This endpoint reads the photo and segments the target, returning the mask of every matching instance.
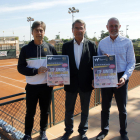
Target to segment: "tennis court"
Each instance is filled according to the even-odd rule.
[[[3,60],[0,60],[0,98],[3,97],[19,93],[24,92],[25,92],[25,88],[26,82],[25,76],[21,74],[17,71],[17,67],[18,59],[7,59]],[[54,89],[57,88],[61,87],[59,86],[55,86]],[[11,100],[15,99],[18,97],[14,97],[12,98],[11,99]],[[3,100],[3,103],[4,102],[8,101],[8,98],[7,100]],[[25,96],[26,95],[21,95],[21,97]],[[1,104],[2,102],[2,101],[0,101]]]
[[[25,76],[18,73],[17,68],[18,59],[6,59],[4,60],[0,60],[0,98],[2,97],[11,95],[23,92],[25,92],[25,87],[26,83]],[[14,99],[16,98],[11,98]],[[8,100],[3,100],[6,101]]]

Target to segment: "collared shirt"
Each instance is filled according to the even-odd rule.
[[[129,79],[129,78],[131,75],[135,67],[135,57],[133,45],[131,40],[125,37],[118,35],[118,37],[113,41],[110,37],[110,36],[107,37],[100,41],[99,45],[98,46],[98,55],[102,55],[107,54],[112,55],[116,55],[117,71],[118,73],[123,72],[124,72],[124,75],[121,77],[125,78],[125,80]]]
[[[83,48],[84,38],[80,43],[80,44],[79,46],[74,38],[74,50],[75,62],[78,70],[79,68],[80,62]]]

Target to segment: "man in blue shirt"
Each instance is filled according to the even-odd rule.
[[[108,55],[106,56],[112,55],[116,55],[117,74],[118,76],[118,86],[117,88],[113,87],[109,88],[103,88],[101,89],[102,101],[101,121],[101,131],[96,138],[97,140],[101,140],[108,134],[109,128],[109,119],[111,103],[113,95],[114,93],[119,112],[120,128],[120,133],[122,140],[129,140],[127,134],[126,127],[127,129],[127,113],[126,109],[127,97],[128,81],[135,67],[135,58],[133,46],[131,40],[125,37],[119,35],[119,30],[121,26],[118,19],[116,18],[110,18],[106,26],[108,30],[110,35],[107,37],[101,40],[98,47],[98,55]]]

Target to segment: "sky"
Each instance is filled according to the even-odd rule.
[[[74,7],[79,10],[79,13],[74,13],[74,20],[78,19],[82,19],[86,24],[87,37],[92,38],[95,36],[98,40],[101,35],[101,31],[103,30],[107,33],[106,25],[109,18],[114,17],[118,18],[120,22],[121,26],[121,30],[124,36],[126,35],[126,26],[129,25],[128,27],[127,34],[130,39],[135,39],[140,38],[140,0],[39,0],[41,1],[35,0],[0,0],[0,37],[7,36],[19,36],[20,41],[26,40],[26,41],[30,40],[30,26],[30,22],[27,22],[27,17],[32,17],[36,21],[41,21],[45,22],[46,26],[45,36],[49,37],[49,40],[54,39],[59,34],[61,38],[67,39],[72,37],[72,14],[68,14],[68,9]],[[31,39],[33,39],[32,35]]]

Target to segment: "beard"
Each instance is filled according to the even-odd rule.
[[[115,37],[119,35],[119,32],[114,32],[109,34],[112,36]]]

